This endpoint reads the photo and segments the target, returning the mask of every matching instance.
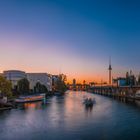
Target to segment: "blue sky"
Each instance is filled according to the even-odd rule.
[[[44,68],[44,64],[47,66],[45,54],[43,59],[44,63],[39,65],[40,69],[36,69],[34,65],[32,69],[29,69],[25,66],[25,69],[29,71],[33,70],[36,71],[42,71],[57,72],[53,69],[62,69],[62,71],[72,77],[76,77],[80,79],[80,77],[92,77],[92,79],[99,77],[106,79],[107,77],[107,72],[108,62],[109,56],[111,56],[113,65],[114,72],[114,76],[119,75],[123,75],[125,71],[131,69],[138,72],[140,68],[139,62],[140,58],[139,52],[140,52],[140,8],[140,2],[135,0],[100,0],[96,1],[92,0],[2,0],[0,3],[0,35],[1,39],[11,43],[11,46],[15,46],[9,40],[23,40],[18,44],[23,44],[20,47],[25,47],[31,48],[30,52],[34,49],[49,50],[53,50],[49,56],[56,57],[56,58],[62,56],[59,60],[60,65],[56,67],[56,59],[54,64],[49,64],[48,66],[53,68],[50,69]],[[13,67],[23,69],[24,67],[16,67],[18,57],[17,53],[15,48],[14,58],[12,63],[14,64],[9,66]],[[9,69],[7,65],[2,63],[2,69]],[[24,65],[28,62],[22,58],[20,58],[22,60]],[[29,49],[24,49],[26,54]],[[23,42],[29,42],[24,46]],[[6,46],[1,46],[2,49],[6,48]],[[10,62],[5,60],[5,63],[9,63]],[[33,59],[30,63],[34,64]],[[40,51],[38,55],[42,55]],[[43,43],[43,46],[38,44]],[[60,61],[64,59],[67,61]],[[54,52],[55,56],[52,56]],[[38,54],[36,52],[34,55]]]

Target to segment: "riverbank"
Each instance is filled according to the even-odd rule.
[[[10,109],[14,108],[14,105],[10,103],[0,103],[0,111],[8,110],[12,110]]]
[[[0,111],[11,110],[13,108],[11,107],[0,107]]]
[[[0,106],[0,111],[9,110],[10,110],[17,107],[17,104],[22,103],[26,103],[37,102],[42,101],[43,103],[45,97],[46,98],[56,96],[62,96],[66,93],[59,92],[57,91],[55,92],[49,92],[43,95],[42,94],[44,93],[39,93],[41,94],[37,93],[32,94],[21,96],[17,96],[10,98],[9,98],[7,103],[1,103]],[[37,98],[39,95],[44,97],[41,99],[34,99]],[[18,100],[19,102],[15,102]],[[20,101],[19,100],[20,98]]]

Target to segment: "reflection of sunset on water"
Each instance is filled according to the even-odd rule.
[[[42,102],[34,102],[32,103],[25,103],[24,106],[25,109],[40,109],[42,106]]]

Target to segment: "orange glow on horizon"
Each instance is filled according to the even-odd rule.
[[[70,48],[71,48],[69,44],[65,44],[64,42],[43,42],[36,39],[31,40],[27,38],[24,36],[12,36],[5,35],[0,40],[0,46],[4,46],[0,48],[0,72],[2,72],[6,70],[11,70],[11,69],[24,71],[27,73],[47,73],[57,75],[61,73],[64,73],[67,77],[67,82],[72,83],[72,80],[75,79],[77,83],[83,83],[84,79],[87,83],[92,82],[96,82],[100,83],[102,79],[103,82],[108,82],[108,65],[98,58],[90,59],[84,58],[83,56],[75,54]],[[121,72],[122,68],[115,71],[116,74],[119,71]]]
[[[73,79],[76,79],[76,83],[80,83],[83,84],[84,79],[87,84],[91,82],[100,83],[101,83],[101,78],[93,76],[88,75],[90,76],[87,76],[83,77],[85,76],[81,77],[69,77],[68,75],[67,82],[68,83],[72,84],[73,83]],[[108,82],[108,80],[104,75],[104,78],[102,78],[102,82]]]

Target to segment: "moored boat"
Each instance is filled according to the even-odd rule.
[[[30,102],[43,101],[45,97],[45,94],[37,94],[37,95],[23,96],[18,97],[20,98],[15,99],[15,102],[18,103],[23,103]]]

